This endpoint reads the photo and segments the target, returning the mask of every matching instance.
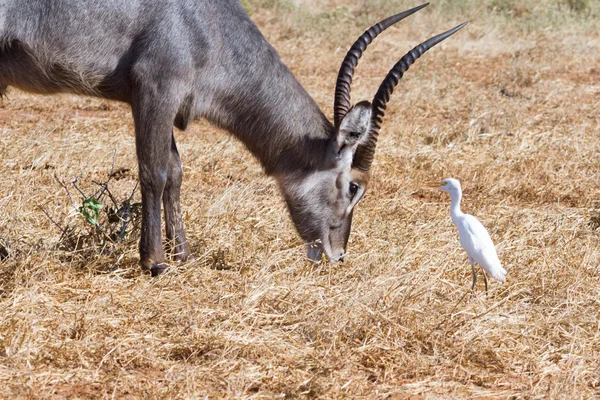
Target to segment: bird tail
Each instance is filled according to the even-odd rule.
[[[491,268],[489,272],[493,279],[494,279],[499,282],[504,283],[505,283],[506,279],[506,275],[507,273],[505,269],[499,264],[498,265]]]

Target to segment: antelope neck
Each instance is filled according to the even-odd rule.
[[[327,152],[330,140],[336,129],[322,112],[316,103],[287,68],[278,58],[272,59],[269,74],[261,73],[266,67],[249,70],[243,80],[242,90],[233,97],[221,97],[213,104],[212,121],[223,127],[237,136],[261,163],[266,173],[272,175],[290,172],[315,170],[321,168]]]

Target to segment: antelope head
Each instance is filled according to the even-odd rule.
[[[465,23],[432,38],[415,47],[397,62],[383,81],[371,102],[365,100],[351,106],[350,89],[354,70],[365,49],[383,30],[428,5],[428,3],[380,21],[363,33],[351,47],[342,63],[338,76],[335,93],[333,132],[327,143],[318,168],[308,171],[296,172],[278,180],[293,221],[300,235],[308,244],[307,256],[314,260],[320,260],[323,252],[330,261],[343,261],[350,232],[354,208],[366,192],[378,136],[387,103],[397,83],[409,67],[425,52],[463,27]]]

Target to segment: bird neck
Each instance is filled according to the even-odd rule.
[[[455,219],[463,215],[464,215],[460,208],[460,204],[462,197],[462,193],[460,192],[455,192],[451,194],[451,204],[450,208],[451,216],[452,220],[455,221]]]

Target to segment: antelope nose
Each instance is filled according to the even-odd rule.
[[[308,246],[307,247],[307,257],[312,260],[315,261],[320,261],[321,259],[321,255],[322,251],[321,248],[315,245],[310,245]]]
[[[345,254],[341,254],[339,258],[338,259],[339,262],[344,262]]]

